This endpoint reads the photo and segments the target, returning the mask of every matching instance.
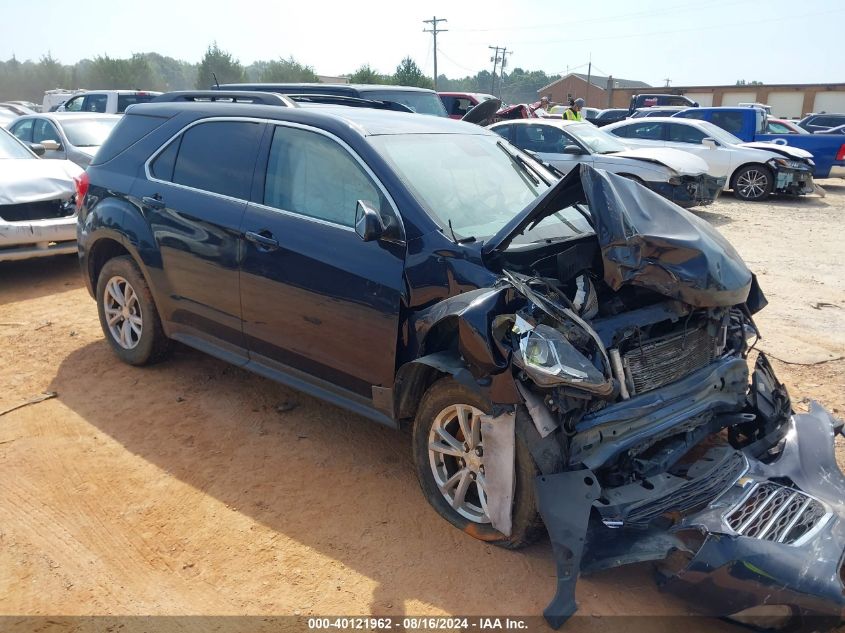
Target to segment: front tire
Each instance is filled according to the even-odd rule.
[[[759,201],[767,198],[772,193],[774,182],[773,172],[767,166],[759,164],[752,164],[741,168],[733,177],[732,188],[736,197],[748,201]]]
[[[424,395],[417,414],[413,430],[413,455],[418,479],[424,495],[435,510],[452,524],[475,538],[509,549],[516,549],[534,542],[543,534],[544,528],[536,507],[533,479],[538,473],[531,455],[519,438],[515,438],[515,486],[512,510],[512,535],[507,536],[493,528],[486,513],[486,495],[483,483],[483,438],[480,431],[480,416],[489,412],[489,405],[478,395],[449,377],[437,381]],[[435,439],[452,448],[448,455],[431,447]]]
[[[140,366],[154,363],[164,358],[170,350],[170,340],[165,336],[151,292],[138,266],[130,256],[120,256],[107,261],[101,270],[97,280],[96,297],[100,322],[105,336],[115,354],[124,362],[131,365]]]

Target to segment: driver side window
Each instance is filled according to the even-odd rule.
[[[353,228],[358,200],[366,201],[381,212],[382,217],[386,220],[393,215],[386,198],[357,161],[337,142],[319,133],[281,126],[276,126],[268,160],[264,191],[263,204],[283,210]]]
[[[67,111],[77,112],[82,111],[82,106],[84,98],[83,96],[79,96],[69,99],[64,105],[64,109]]]

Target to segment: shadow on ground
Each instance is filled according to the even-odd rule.
[[[118,363],[102,341],[75,350],[63,360],[50,388],[58,392],[60,401],[134,454],[268,527],[371,578],[378,584],[368,609],[371,614],[402,615],[405,600],[417,600],[451,614],[539,615],[553,594],[556,573],[548,540],[518,552],[511,552],[474,540],[441,520],[425,502],[414,475],[408,434],[389,429],[194,351],[179,347],[171,360],[143,370]],[[641,565],[596,574],[579,582],[579,601],[584,613],[613,603],[616,613],[642,613],[646,603],[654,614],[687,615],[687,605],[654,589],[649,565]],[[278,412],[279,403],[296,404],[291,411]],[[663,630],[663,626],[648,619],[647,630]],[[702,630],[721,626],[712,619]],[[590,624],[585,630],[602,630]]]

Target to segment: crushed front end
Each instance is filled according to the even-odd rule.
[[[536,501],[556,554],[557,591],[544,615],[557,628],[576,611],[575,586],[579,574],[636,562],[657,561],[665,588],[687,597],[708,614],[739,617],[754,624],[761,608],[780,608],[788,621],[811,618],[814,626],[836,625],[840,620],[845,599],[841,571],[845,547],[845,479],[834,461],[833,437],[843,426],[817,405],[807,414],[794,414],[786,388],[778,381],[765,355],[753,352],[759,333],[752,316],[767,303],[754,277],[731,246],[705,222],[624,178],[584,167],[581,177],[595,235],[567,243],[558,254],[535,258],[500,250],[501,290],[512,295],[506,303],[513,312],[491,316],[493,337],[509,364],[521,401],[515,408],[515,435],[529,450],[539,471],[535,484]]]
[[[774,176],[773,191],[791,195],[801,195],[813,193],[815,189],[813,177],[814,162],[810,159],[800,159],[779,158],[770,160],[768,164],[772,168]]]
[[[684,208],[708,205],[716,200],[725,186],[726,181],[725,177],[714,177],[705,173],[697,176],[686,175],[673,177],[667,182],[659,182],[651,181],[644,183],[648,188]]]

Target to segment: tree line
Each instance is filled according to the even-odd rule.
[[[163,91],[197,89],[207,89],[215,83],[270,82],[318,82],[318,77],[313,67],[301,63],[293,58],[262,61],[244,65],[232,54],[220,48],[215,41],[208,47],[201,61],[195,64],[154,53],[137,53],[128,58],[115,58],[105,55],[83,60],[71,65],[63,64],[48,53],[36,62],[29,60],[21,62],[15,58],[0,62],[0,100],[24,100],[40,103],[46,90],[59,88],[116,89],[137,89]],[[558,78],[539,71],[527,71],[516,67],[512,72],[494,77],[486,70],[459,79],[450,79],[443,75],[438,76],[438,90],[445,91],[494,93],[508,103],[537,101],[537,90]],[[367,63],[348,75],[351,83],[390,84],[434,88],[433,80],[425,74],[410,56],[403,58],[391,74],[381,74]]]

